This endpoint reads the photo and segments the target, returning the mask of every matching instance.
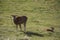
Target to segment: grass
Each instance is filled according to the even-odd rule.
[[[12,40],[21,40],[25,38],[27,38],[31,40],[60,40],[60,30],[59,32],[60,28],[60,4],[59,6],[60,2],[59,4],[60,1],[58,0],[54,1],[56,0],[36,0],[38,1],[30,0],[0,0],[0,40],[9,40],[7,39]],[[20,32],[19,29],[17,32],[15,26],[12,19],[11,15],[16,15],[20,16],[24,15],[28,17],[27,26],[27,33]],[[50,27],[54,27],[55,28],[55,32],[54,33],[48,32],[45,30]],[[23,28],[23,25],[22,26]]]

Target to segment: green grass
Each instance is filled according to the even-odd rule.
[[[28,38],[28,39],[33,40],[60,40],[60,30],[59,32],[60,28],[60,4],[59,6],[60,2],[59,0],[54,1],[56,0],[39,0],[35,1],[31,0],[0,0],[0,40],[9,40],[7,39],[12,40],[20,40],[25,38],[26,35]],[[10,15],[14,15],[23,16],[24,15],[28,17],[27,26],[27,31],[30,33],[26,34],[25,33],[18,31],[16,31],[16,29],[12,19],[12,16]],[[48,32],[46,30],[47,28],[51,28],[49,27],[54,27],[55,28],[55,32],[54,33]],[[23,28],[23,25],[22,26]],[[30,36],[27,36],[28,35]],[[40,35],[42,36],[39,36]]]

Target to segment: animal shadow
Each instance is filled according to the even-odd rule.
[[[29,36],[35,35],[33,36],[45,37],[43,36],[45,35],[41,34],[34,32],[33,32],[28,31],[24,33]]]

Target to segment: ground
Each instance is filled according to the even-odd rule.
[[[58,0],[0,0],[0,40],[23,40],[27,39],[32,40],[60,40],[60,1]],[[18,27],[18,29],[17,31],[14,22],[13,24],[13,19],[11,15],[15,15],[22,16],[24,15],[28,17],[27,23],[26,26],[27,24],[26,28],[27,32],[25,33],[20,31]],[[48,32],[45,30],[51,27],[54,27],[54,33],[50,32]],[[22,26],[23,28],[23,25]]]

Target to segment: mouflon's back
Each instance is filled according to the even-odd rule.
[[[20,24],[25,23],[26,23],[27,19],[27,17],[25,16],[20,16],[22,17],[17,17],[16,20],[16,22]]]

